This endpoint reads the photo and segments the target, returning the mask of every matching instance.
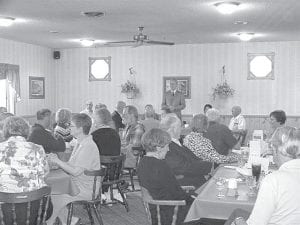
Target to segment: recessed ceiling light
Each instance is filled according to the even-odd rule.
[[[54,30],[50,30],[49,33],[51,33],[56,34],[60,32],[55,30]]]
[[[238,35],[241,41],[249,41],[253,38],[255,34],[253,33],[239,33],[236,35]]]
[[[92,46],[93,45],[95,40],[91,39],[81,39],[80,41],[83,46],[88,47]]]
[[[221,2],[214,4],[219,12],[223,14],[231,14],[237,10],[240,4],[239,2]]]
[[[247,25],[248,23],[248,21],[235,21],[234,24],[237,25]]]
[[[93,17],[91,18],[96,17],[101,17],[105,15],[105,13],[103,12],[95,11],[91,11],[89,12],[82,12],[81,14],[84,16],[89,17]]]
[[[10,17],[0,17],[0,26],[7,26],[5,27],[10,26],[13,24],[13,23],[15,19],[16,18]]]

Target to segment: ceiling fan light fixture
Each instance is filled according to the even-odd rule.
[[[12,25],[15,20],[15,18],[11,17],[0,17],[0,26],[4,26],[7,27]]]
[[[253,33],[239,33],[237,34],[241,41],[249,41],[253,38],[255,34]]]
[[[92,46],[94,44],[95,40],[91,39],[81,39],[80,41],[83,46],[88,47]]]
[[[222,14],[228,15],[234,13],[237,9],[238,11],[238,8],[240,4],[239,2],[220,2],[215,4],[214,4],[218,11]]]

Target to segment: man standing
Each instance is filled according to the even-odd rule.
[[[51,111],[48,109],[42,109],[37,112],[37,123],[33,125],[31,129],[31,133],[29,136],[28,141],[32,142],[36,144],[42,145],[46,153],[55,152],[61,152],[65,151],[65,143],[63,139],[59,136],[53,136],[51,132],[48,129],[50,128],[51,120]]]
[[[86,108],[82,111],[79,113],[84,113],[90,116],[90,118],[93,118],[93,102],[89,100],[89,101],[86,102]]]
[[[115,128],[118,133],[119,131],[120,128],[125,128],[125,126],[122,122],[122,117],[123,111],[126,106],[126,103],[122,101],[118,101],[116,108],[116,109],[112,114],[112,119],[115,125]]]
[[[180,120],[181,120],[181,110],[182,110],[186,107],[185,103],[185,99],[183,95],[180,91],[177,90],[177,82],[175,79],[171,79],[170,82],[170,90],[165,93],[164,92],[163,99],[161,107],[162,105],[162,110],[168,110],[177,115]]]

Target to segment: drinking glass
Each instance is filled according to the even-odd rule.
[[[220,177],[218,178],[216,178],[215,185],[216,183],[216,188],[218,191],[217,197],[220,198],[224,198],[225,196],[225,192],[224,192],[226,180],[224,178]]]
[[[255,188],[256,190],[256,177],[252,176],[248,176],[246,179],[246,185],[248,186],[249,190],[247,194],[250,197],[252,197],[256,195]]]
[[[253,176],[256,178],[256,182],[258,182],[261,172],[261,164],[252,163],[252,176]]]

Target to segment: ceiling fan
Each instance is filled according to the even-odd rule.
[[[126,41],[108,42],[104,44],[107,45],[133,45],[133,47],[138,47],[144,45],[144,44],[149,45],[174,45],[174,43],[173,42],[157,41],[149,40],[147,35],[143,34],[143,31],[144,27],[140,27],[138,28],[139,32],[138,34],[133,36],[133,40],[131,41]]]

